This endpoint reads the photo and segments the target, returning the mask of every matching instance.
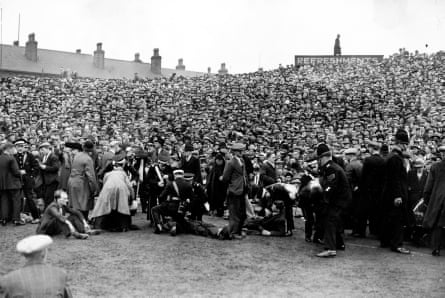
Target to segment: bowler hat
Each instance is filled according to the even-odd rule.
[[[72,142],[67,142],[66,144],[65,142],[65,147],[80,150],[78,151],[82,151],[82,145],[80,143]]]

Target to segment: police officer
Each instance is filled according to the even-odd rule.
[[[326,144],[320,144],[317,148],[317,156],[320,172],[320,184],[322,187],[324,194],[323,202],[325,206],[324,209],[324,224],[325,228],[324,239],[326,250],[316,255],[319,257],[335,257],[337,249],[344,250],[343,226],[342,219],[342,214],[351,200],[352,196],[349,184],[344,170],[332,160],[332,153]]]
[[[199,183],[195,181],[195,175],[192,173],[184,173],[184,179],[190,183],[192,187],[193,195],[189,205],[189,209],[191,214],[189,219],[200,221],[202,221],[202,215],[206,212],[205,203],[208,201],[207,198],[204,187]]]
[[[160,204],[151,209],[152,216],[154,223],[154,232],[157,234],[161,233],[164,229],[162,222],[162,217],[165,216],[171,217],[174,222],[171,224],[170,231],[170,235],[175,236],[177,232],[183,230],[185,225],[184,220],[184,211],[182,207],[185,203],[190,203],[193,196],[193,192],[191,184],[184,179],[184,174],[183,170],[173,170],[174,180],[168,183],[163,191],[159,196]]]
[[[39,223],[40,213],[34,201],[36,195],[34,192],[34,179],[39,173],[39,164],[37,160],[31,153],[27,151],[27,147],[29,143],[24,139],[19,139],[14,142],[17,152],[14,156],[16,158],[20,171],[22,178],[23,187],[22,187],[25,200],[24,209],[28,209],[33,219],[32,223]]]

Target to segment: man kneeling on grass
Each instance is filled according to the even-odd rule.
[[[87,222],[80,211],[71,208],[67,206],[68,202],[68,196],[66,192],[62,190],[57,190],[54,194],[54,200],[45,210],[42,217],[41,222],[36,231],[37,234],[45,234],[51,236],[62,234],[67,237],[72,236],[78,239],[87,239],[89,234],[97,234],[97,231],[91,230]]]

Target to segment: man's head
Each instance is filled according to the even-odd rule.
[[[269,162],[274,163],[275,163],[276,157],[275,153],[273,152],[269,152],[266,154],[266,158]]]
[[[14,145],[13,144],[8,142],[3,145],[3,151],[4,153],[9,155],[13,155],[17,153],[17,151]]]
[[[50,147],[51,145],[49,143],[45,142],[46,143],[43,143],[39,146],[39,150],[41,154],[45,156],[46,155],[50,152]]]
[[[319,167],[321,167],[325,165],[326,163],[332,159],[332,153],[329,148],[326,144],[319,144],[317,148],[317,158]]]
[[[67,205],[69,200],[68,199],[68,195],[65,191],[61,190],[56,190],[54,193],[54,199],[57,203],[58,205],[65,206]]]
[[[19,139],[15,141],[14,144],[17,150],[17,152],[21,154],[22,153],[26,151],[27,141],[23,139]]]
[[[395,143],[402,151],[406,151],[407,147],[409,143],[409,138],[407,132],[403,129],[398,129],[395,135]]]
[[[194,151],[194,148],[192,144],[190,143],[186,143],[184,149],[184,155],[187,157],[191,156],[193,151]]]
[[[244,144],[240,143],[235,143],[231,146],[231,150],[235,156],[240,157],[238,158],[242,157],[242,153],[245,147]]]

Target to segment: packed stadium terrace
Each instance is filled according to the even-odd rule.
[[[345,149],[353,147],[366,151],[366,140],[373,140],[390,145],[395,131],[399,128],[404,128],[410,136],[410,146],[427,161],[435,160],[437,148],[442,142],[444,127],[443,111],[445,104],[445,54],[441,52],[434,54],[413,54],[402,50],[380,62],[346,62],[339,64],[322,64],[298,67],[282,67],[275,70],[233,75],[215,76],[208,75],[196,78],[171,77],[148,80],[117,80],[18,77],[3,78],[0,88],[2,104],[0,108],[0,141],[24,138],[30,142],[32,150],[44,141],[57,142],[77,141],[89,138],[99,147],[113,140],[145,148],[153,136],[163,136],[170,151],[182,145],[184,136],[191,137],[196,150],[207,157],[219,145],[241,140],[248,145],[249,153],[256,155],[272,150],[282,153],[279,157],[285,162],[293,158],[304,160],[318,142],[326,142],[338,155]]]

